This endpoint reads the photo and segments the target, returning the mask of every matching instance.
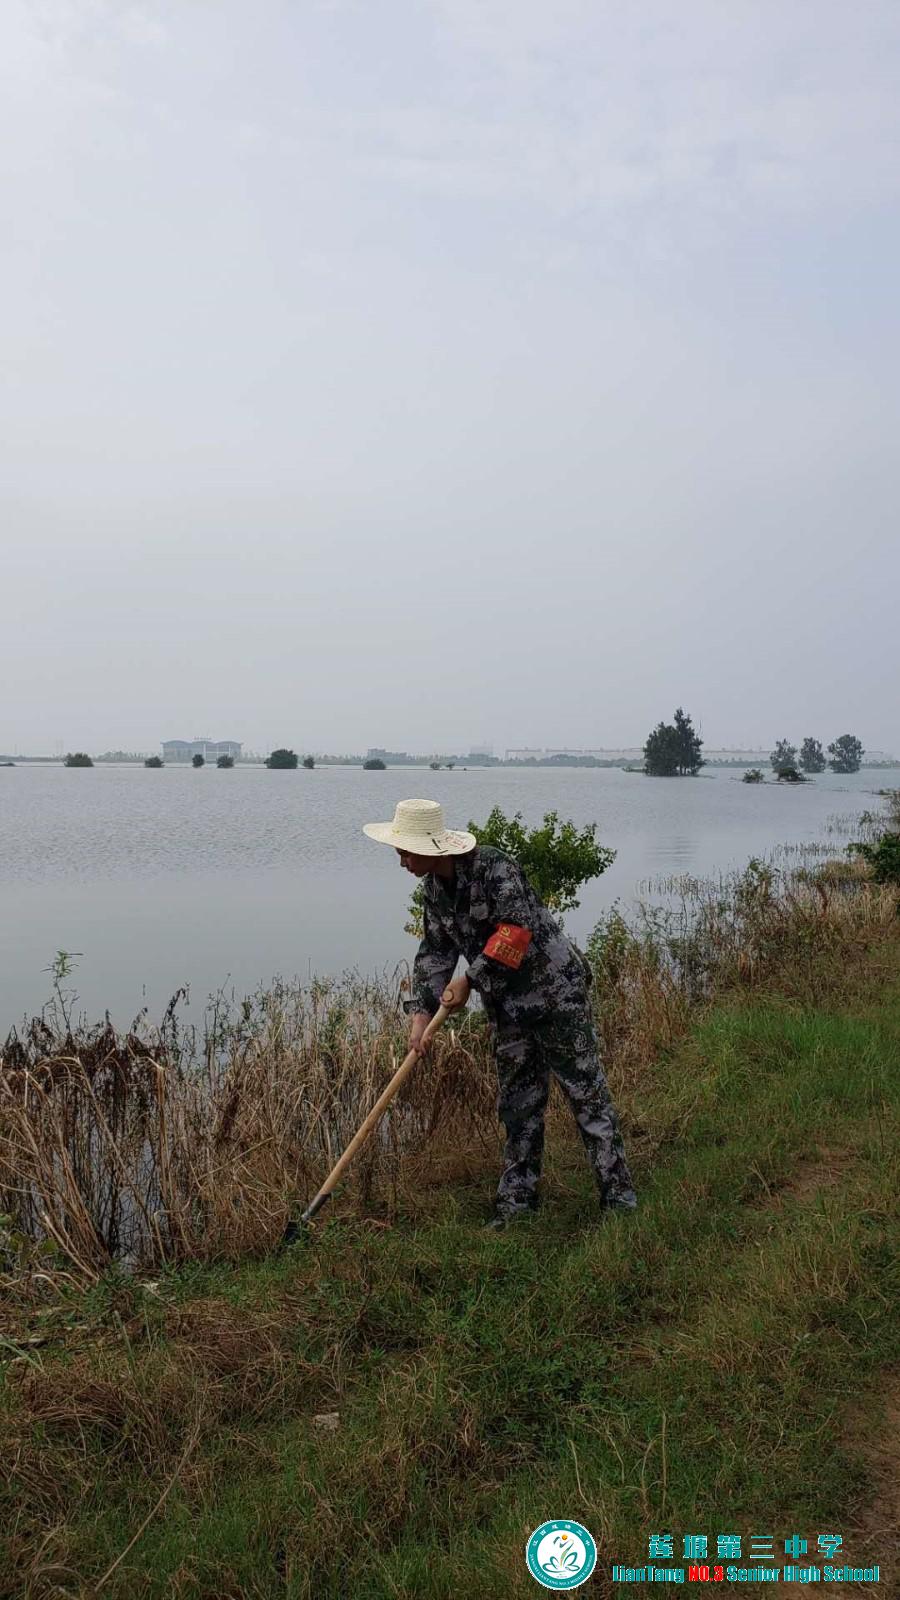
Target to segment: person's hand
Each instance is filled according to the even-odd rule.
[[[409,1035],[409,1049],[422,1050],[422,1037],[431,1019],[430,1014],[421,1012],[412,1014]],[[430,1048],[432,1042],[430,1039],[424,1047],[425,1052]]]
[[[453,1013],[462,1009],[466,1006],[470,995],[470,984],[468,979],[464,974],[450,981],[441,998],[441,1003],[449,1012]]]

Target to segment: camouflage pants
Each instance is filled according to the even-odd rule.
[[[600,1060],[594,1026],[589,1014],[556,1014],[552,1018],[531,1026],[498,1029],[495,1036],[495,1056],[499,1082],[498,1114],[507,1132],[503,1171],[496,1196],[496,1209],[504,1213],[536,1205],[544,1144],[544,1115],[549,1095],[551,1071],[560,1083],[576,1121],[604,1207],[635,1208],[637,1202],[616,1115]]]

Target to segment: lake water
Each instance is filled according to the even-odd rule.
[[[619,852],[611,869],[582,890],[580,907],[565,918],[568,932],[581,941],[616,898],[629,921],[638,898],[664,904],[650,880],[668,872],[716,877],[788,843],[826,842],[830,818],[882,809],[873,792],[898,785],[897,770],[821,775],[805,786],[743,784],[740,771],[706,770],[693,779],[654,779],[616,769],[475,769],[447,771],[323,767],[281,773],[258,767],[183,769],[104,765],[82,770],[55,765],[25,765],[0,770],[0,1040],[27,1015],[38,1014],[53,992],[47,968],[60,948],[81,953],[65,988],[75,991],[74,1015],[98,1022],[108,1008],[115,1026],[125,1027],[145,1004],[156,1023],[178,986],[190,985],[190,1006],[180,1013],[196,1020],[209,996],[222,989],[239,999],[272,978],[391,970],[416,948],[403,929],[414,879],[402,870],[394,853],[361,834],[364,821],[391,819],[397,800],[419,794],[442,801],[449,827],[484,821],[494,804],[534,825],[551,809],[580,825],[597,821],[597,841]],[[831,839],[838,854],[850,835]]]

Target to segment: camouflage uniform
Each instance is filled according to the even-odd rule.
[[[454,857],[455,881],[451,885],[432,873],[424,879],[424,936],[414,962],[412,992],[406,1011],[435,1013],[461,953],[467,961],[466,976],[480,996],[492,1027],[499,1086],[498,1113],[507,1133],[504,1166],[497,1193],[497,1211],[502,1215],[536,1206],[544,1141],[544,1116],[552,1071],[562,1086],[574,1116],[605,1207],[634,1208],[637,1203],[616,1116],[599,1056],[588,993],[591,969],[532,890],[516,861],[494,847],[478,846],[470,855]],[[485,955],[483,948],[500,923],[530,930],[532,939],[518,969]]]

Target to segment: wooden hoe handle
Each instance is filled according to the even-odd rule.
[[[442,1005],[424,1030],[420,1046],[410,1050],[376,1102],[374,1106],[314,1198],[301,1216],[301,1223],[307,1223],[330,1197],[336,1184],[357,1152],[374,1130],[387,1107],[418,1060],[430,1040],[451,1013]]]

